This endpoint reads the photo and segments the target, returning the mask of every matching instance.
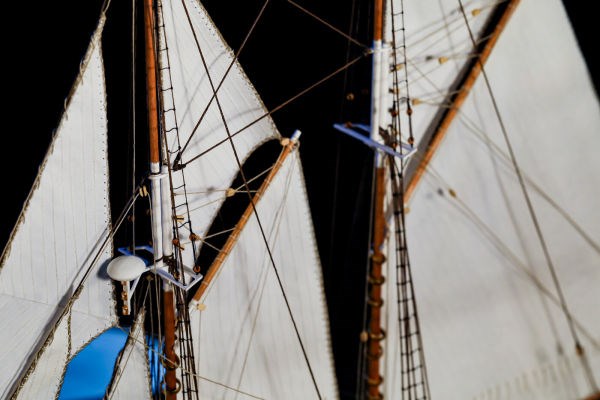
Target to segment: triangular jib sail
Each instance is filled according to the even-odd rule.
[[[52,398],[58,393],[67,362],[81,347],[108,327],[116,323],[111,281],[100,272],[101,265],[111,256],[112,248],[109,237],[111,227],[108,200],[108,177],[104,70],[101,55],[101,38],[104,22],[102,18],[93,36],[81,66],[81,71],[67,101],[67,105],[48,152],[7,246],[4,250],[0,272],[0,316],[4,325],[0,338],[6,351],[0,353],[0,384],[3,398],[18,393],[19,398]],[[88,279],[83,286],[79,286],[86,274]]]

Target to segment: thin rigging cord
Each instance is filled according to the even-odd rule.
[[[70,312],[75,302],[79,297],[83,290],[85,283],[102,255],[107,246],[112,240],[116,231],[117,231],[125,219],[130,210],[132,205],[139,196],[136,192],[130,199],[120,214],[114,226],[108,226],[106,230],[101,234],[93,248],[99,248],[95,254],[91,253],[85,258],[84,263],[93,256],[88,267],[80,280],[60,312],[54,324],[48,327],[46,337],[37,342],[37,351],[31,356],[29,365],[15,381],[15,386],[12,387],[10,398],[16,398],[20,390],[29,376],[37,366],[37,363],[41,357],[43,352],[48,344],[53,338],[55,332],[65,316]]]
[[[401,46],[403,51],[404,75],[405,76],[404,83],[406,95],[406,102],[407,108],[406,112],[408,116],[409,131],[408,142],[412,146],[414,142],[413,130],[412,117],[412,109],[411,100],[408,81],[409,81],[408,74],[407,60],[408,60],[407,54],[406,35],[406,30],[404,2],[401,0],[400,3],[401,11],[400,9],[401,22],[402,26],[400,29],[402,33],[402,42]],[[394,50],[394,60],[395,57],[397,46]],[[392,4],[392,14],[394,14],[393,9],[393,1]],[[392,18],[392,25],[394,20],[396,18]],[[394,44],[396,42],[394,33]],[[401,124],[398,124],[399,129]],[[396,94],[398,97],[399,93]],[[394,32],[396,31],[392,29]]]
[[[369,49],[369,46],[362,43],[348,34],[342,31],[320,17],[299,4],[292,0],[285,0],[290,4],[297,8],[303,12],[342,36],[348,40],[348,42],[351,42],[359,46],[364,49]]]
[[[550,204],[573,228],[599,255],[600,253],[600,244],[594,241],[594,240],[572,216],[563,208],[547,193],[530,177],[527,174],[523,173],[524,180],[530,187]],[[480,140],[491,147],[500,160],[506,165],[510,165],[511,161],[508,155],[483,132],[466,114],[461,113],[460,118],[469,132],[471,132]]]
[[[156,16],[158,23],[155,30],[160,48],[160,36],[162,33],[162,40],[163,48],[158,51],[162,54],[157,58],[159,67],[162,73],[156,76],[161,81],[156,84],[161,87],[161,96],[159,96],[161,113],[161,134],[163,149],[163,153],[168,171],[168,177],[171,205],[171,210],[167,210],[171,213],[172,223],[172,230],[175,241],[180,241],[179,230],[187,225],[190,234],[194,234],[190,212],[186,178],[183,170],[180,174],[181,184],[178,188],[183,188],[183,194],[184,202],[178,204],[175,197],[175,192],[173,180],[173,172],[171,158],[172,153],[169,149],[167,134],[175,130],[175,136],[173,140],[173,147],[177,142],[177,152],[181,147],[179,129],[171,70],[170,55],[168,50],[169,46],[165,24],[162,1],[157,2]],[[175,246],[174,258],[179,264],[183,283],[185,284],[185,274],[183,270],[183,251],[177,246]],[[176,215],[178,210],[181,206],[185,207],[185,212],[188,219],[181,224],[176,224]],[[172,112],[173,127],[167,129],[166,122],[166,112]],[[170,109],[165,109],[165,94],[168,90],[170,94]],[[196,246],[192,246],[192,252],[193,260],[196,260],[198,256]],[[168,85],[165,82],[168,78]]]
[[[161,311],[161,294],[162,294],[160,285],[161,279],[154,279],[154,287],[156,306],[158,334],[158,348],[161,349],[163,348],[162,324],[161,322],[162,318]],[[151,225],[154,213],[152,207],[152,201],[150,197],[151,196],[147,196],[149,211],[150,209],[150,213]],[[153,261],[152,266],[155,271],[156,269],[156,261],[153,255]],[[153,243],[157,242],[153,236],[152,238]],[[154,233],[152,230],[152,234]]]
[[[149,336],[151,341],[154,343],[156,336],[154,330],[155,323],[154,322],[153,301],[152,302],[153,296],[151,295],[148,300],[149,302],[147,309],[151,311],[149,312],[150,318],[150,332]],[[158,362],[155,358],[155,352],[150,353],[152,354],[148,354],[148,358],[149,370],[152,377],[152,372],[156,370],[160,371],[160,367],[158,366]],[[160,373],[156,372],[156,377],[151,379],[151,387],[154,389],[154,384],[155,380],[159,377]],[[157,399],[157,395],[156,397],[153,390],[152,391],[153,399]],[[145,307],[147,306],[142,303],[138,309]],[[156,278],[151,276],[151,277],[147,279],[156,280]],[[152,283],[147,282],[148,287],[150,287]],[[158,311],[159,306],[157,303],[156,308]],[[160,325],[160,318],[157,323]],[[159,349],[163,347],[158,346]],[[156,291],[156,285],[155,288]],[[146,343],[143,344],[146,345]]]
[[[331,208],[329,244],[329,252],[326,270],[331,271],[333,267],[334,253],[333,249],[335,241],[335,231],[337,215],[337,202],[339,189],[339,185],[341,149],[341,138],[338,134],[335,138],[336,143],[335,148],[335,156],[334,171],[333,175],[334,179],[332,190]],[[357,25],[355,29],[355,19],[357,12],[357,0],[352,0],[350,19],[348,29],[348,36],[352,36],[354,30],[358,31]],[[347,69],[343,76],[342,95],[346,96],[348,86],[349,74]],[[344,62],[347,63],[350,59],[351,43],[348,39],[346,43],[346,52]],[[342,101],[340,108],[339,119],[343,121],[344,115],[345,103]]]
[[[347,69],[365,57],[369,53],[365,53],[357,57],[313,84],[298,93],[264,114],[229,135],[232,138],[245,131],[252,126],[281,109],[318,86],[322,84],[341,72]],[[184,167],[213,150],[217,147],[229,141],[229,137],[221,140],[200,153],[194,156],[184,163],[183,162],[178,166],[178,170]]]
[[[185,0],[181,0],[184,8],[188,22],[192,31],[194,39],[207,75],[208,80],[214,95],[215,100],[230,144],[239,170],[240,175],[243,181],[258,225],[272,266],[274,271],[291,320],[309,372],[315,389],[319,399],[322,399],[311,364],[294,317],[291,308],[290,304],[284,289],[282,281],[275,263],[273,255],[269,245],[267,237],[257,210],[246,178],[243,170],[241,161],[234,143],[232,134],[231,133],[221,106],[213,81],[196,33],[193,26]]]
[[[132,124],[131,128],[132,142],[132,173],[131,177],[132,181],[132,188],[135,188],[136,178],[136,0],[132,0],[131,3],[132,10],[131,23],[131,76],[132,83],[131,92],[131,99],[132,103],[131,114]],[[132,252],[135,256],[136,248],[136,234],[135,203],[133,204],[131,213],[132,219]]]
[[[404,175],[405,165],[401,160],[399,168],[394,157],[388,157],[391,179],[394,222],[395,226],[396,284],[398,329],[401,362],[401,382],[402,395],[407,394],[408,398],[425,399],[430,398],[429,382],[414,287],[407,246],[404,201]],[[409,90],[409,84],[405,13],[404,1],[400,0],[400,9],[398,13],[394,9],[394,3],[391,2],[393,51],[393,59],[394,65],[398,65],[397,54],[397,49],[402,48],[402,62],[404,66],[404,82],[406,105],[406,111],[408,122],[408,142],[412,147],[414,140],[412,118],[412,102]],[[400,85],[401,81],[398,76],[398,70],[394,67],[393,74],[393,88],[395,108],[400,108]],[[391,140],[400,142],[402,133],[400,115],[397,109],[392,121],[392,133],[396,133],[398,137]],[[401,46],[397,45],[396,34],[399,30],[401,34]],[[396,30],[395,21],[399,14],[401,27]],[[414,359],[415,352],[419,359]],[[402,369],[403,360],[405,369]]]
[[[194,127],[186,142],[174,160],[174,164],[178,164],[181,160],[182,155],[185,151],[190,143],[198,128],[207,113],[209,108],[234,64],[238,61],[240,55],[250,37],[263,14],[270,0],[266,0],[260,10],[252,25],[234,56],[232,60],[218,84],[214,92]],[[362,48],[366,51],[370,48],[354,38],[350,35],[345,33],[310,11],[292,0],[287,0],[287,2],[336,32]]]
[[[120,362],[122,359],[122,353],[115,366],[116,368],[116,373],[113,377],[113,382],[106,390],[113,389],[109,399],[112,399],[116,392],[116,390],[123,375],[131,356],[135,349],[132,345],[129,353],[126,358],[124,363],[121,367]],[[127,343],[125,347],[127,347],[127,344],[138,341],[139,334],[144,331],[143,325],[144,317],[141,322],[142,326],[140,327],[138,322],[136,325],[137,333],[136,331],[135,339],[132,335],[133,326],[129,331]],[[149,286],[146,286],[146,290],[143,299],[142,304],[145,304],[148,294],[149,290]]]
[[[232,68],[238,60],[240,55],[258,23],[260,20],[270,0],[265,0],[259,12],[242,42],[239,49],[238,49],[217,86],[207,104],[184,145],[179,151],[174,161],[174,164],[178,164],[183,153],[187,148],[191,140],[205,116],[212,102],[216,98],[217,94]],[[207,73],[208,75],[208,68]]]
[[[255,332],[259,315],[259,311],[261,307],[263,298],[264,290],[265,289],[268,276],[269,268],[260,268],[265,272],[260,290],[256,312],[252,322],[252,327],[249,340],[245,353],[237,384],[237,390],[241,386],[247,363],[251,347],[250,345]],[[280,205],[275,215],[276,226],[273,230],[271,234],[273,237],[277,238],[283,221],[283,212],[289,193],[291,185],[293,168],[295,168],[297,164],[295,162],[289,170],[284,191]],[[273,244],[274,246],[276,243],[276,238]]]
[[[200,379],[225,388],[234,392],[248,396],[255,399],[266,400],[260,397],[241,390],[239,390],[230,386],[200,375],[192,371],[187,370],[179,365],[178,369],[189,374],[190,375]],[[134,341],[143,346],[145,351],[152,354],[152,355],[165,362],[169,361],[160,351],[150,346],[143,340],[131,337],[133,341]],[[115,327],[119,329],[130,336],[129,332],[127,332],[124,328],[120,326]],[[147,296],[143,304],[139,307],[142,307],[149,298],[151,302],[152,296]],[[158,278],[153,280],[158,281]],[[159,349],[163,347],[158,346]]]
[[[525,181],[528,185],[550,204],[558,213],[562,215],[565,219],[579,234],[599,255],[600,253],[600,244],[595,241],[571,215],[563,208],[529,176],[521,170]],[[462,109],[458,109],[461,119],[468,131],[475,135],[478,139],[492,147],[494,151],[505,164],[512,166],[510,158],[498,145],[494,143],[482,129],[471,119],[466,115]],[[461,92],[463,90],[449,91],[445,93],[415,64],[409,60],[408,64],[428,82],[439,95],[445,97]],[[412,157],[421,157],[421,153],[417,153]],[[445,104],[444,107],[451,108],[451,104]]]
[[[356,399],[364,399],[366,392],[364,386],[366,382],[363,378],[366,373],[367,348],[366,341],[361,340],[359,346],[359,354],[357,368]],[[371,258],[370,256],[366,259],[364,286],[364,298],[362,320],[362,332],[367,332],[367,322],[368,304],[369,290],[368,292]],[[374,156],[372,168],[371,185],[371,191],[370,196],[371,204],[375,204],[376,194],[376,166],[377,160],[375,156]],[[373,239],[374,212],[369,212],[368,233],[368,242],[370,247]]]
[[[496,115],[511,159],[532,221],[538,238],[557,293],[559,297],[563,313],[565,316],[573,339],[575,343],[576,350],[579,355],[591,388],[595,392],[599,391],[590,367],[587,361],[583,347],[579,340],[577,333],[575,329],[572,317],[567,305],[565,296],[564,295],[543,234],[537,217],[529,196],[528,191],[515,156],[507,131],[502,118],[485,69],[483,64],[478,57],[478,62]],[[478,47],[477,46],[471,29],[461,0],[458,0],[459,5],[474,48]]]
[[[525,278],[529,279],[534,286],[556,306],[561,307],[560,301],[519,258],[501,238],[495,233],[493,229],[486,224],[469,205],[464,202],[457,193],[453,190],[448,182],[434,169],[429,165],[426,170],[428,176],[434,179],[444,186],[450,195],[447,199],[452,198],[456,200],[456,204],[450,203],[457,209],[482,232],[484,237],[488,239],[493,246],[515,267],[515,271],[523,273]],[[600,350],[600,344],[575,316],[571,315],[575,324],[579,330],[592,344],[598,350]]]

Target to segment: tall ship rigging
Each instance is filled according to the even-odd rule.
[[[304,5],[289,0],[287,6],[350,44],[346,59],[275,106],[265,106],[238,62],[246,41],[232,51],[202,4],[194,0],[137,3],[138,58],[145,67],[132,69],[145,88],[150,163],[132,181],[124,207],[111,211],[109,188],[107,101],[102,45],[105,24],[113,6],[105,4],[49,149],[2,255],[0,278],[5,351],[0,353],[2,398],[61,398],[71,362],[108,329],[119,329],[126,337],[104,389],[108,398],[261,398],[265,399],[348,398],[598,398],[600,303],[594,292],[600,282],[600,215],[597,209],[598,162],[594,156],[600,124],[599,105],[560,1],[389,1],[366,5],[354,15],[369,15],[369,40],[336,27]],[[299,153],[319,154],[300,144],[299,133],[280,135],[273,120],[280,110],[328,81],[367,66],[371,71],[370,91],[345,91],[341,101],[369,105],[361,112],[328,122],[331,136],[345,148],[362,147],[369,164],[365,194],[370,205],[355,211],[365,216],[368,241],[364,248],[361,290],[344,296],[359,298],[365,305],[348,309],[331,288],[345,278],[329,272],[336,254],[322,267],[315,237]],[[362,324],[343,333],[354,343],[351,368],[339,361],[348,357],[336,342],[342,330],[328,324],[351,311]],[[248,37],[274,4],[260,4]],[[354,369],[355,383],[339,380],[348,368]],[[303,128],[304,137],[317,135]],[[349,197],[338,195],[340,205]]]

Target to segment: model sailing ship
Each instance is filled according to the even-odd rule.
[[[367,144],[377,150],[373,247],[363,351],[364,398],[465,398],[581,398],[598,392],[600,305],[594,290],[600,281],[600,214],[597,209],[598,163],[594,156],[600,123],[598,104],[571,36],[560,4],[535,1],[467,4],[407,1],[378,4],[374,23],[372,111],[370,127],[357,121],[336,126],[356,138],[370,132]],[[133,314],[135,322],[106,392],[109,398],[152,398],[146,351],[148,335],[164,341],[156,358],[167,370],[162,383],[166,398],[338,398],[320,271],[295,138],[283,139],[238,64],[199,2],[186,0],[145,4],[147,66],[149,94],[149,125],[154,131],[149,179],[137,188],[122,213],[111,222],[107,198],[106,111],[101,39],[105,16],[103,12],[50,149],[2,257],[0,277],[3,329],[0,375],[3,398],[51,398],[59,395],[67,363],[91,340],[118,322],[118,314]],[[116,258],[108,269],[118,289],[102,274],[113,255],[111,239],[136,201],[150,204],[154,258],[148,267],[138,258]],[[252,199],[210,266],[196,264],[202,247],[211,245],[209,229],[225,198],[250,194]],[[283,150],[268,169],[256,175],[267,176],[256,190],[246,190],[255,176],[242,177],[243,187],[231,187],[241,166],[254,150],[270,139],[279,139]],[[164,321],[153,335],[143,334],[144,309],[153,300]],[[412,147],[399,144],[416,140],[420,151],[408,159]],[[510,151],[503,140],[503,130],[508,131]],[[406,252],[405,222],[412,268]],[[122,299],[117,312],[114,295]],[[485,61],[487,77],[479,74]]]

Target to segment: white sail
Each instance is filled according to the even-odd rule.
[[[147,348],[144,331],[144,324],[145,316],[144,312],[140,312],[132,328],[126,344],[118,359],[113,380],[108,392],[108,398],[117,400],[121,399],[128,400],[140,399],[141,400],[152,398],[150,387],[150,375],[147,358]]]
[[[0,386],[3,398],[15,390],[20,382],[25,384],[20,394],[22,398],[54,398],[65,368],[67,359],[92,338],[117,321],[113,312],[112,283],[98,272],[101,264],[110,257],[112,248],[110,243],[101,250],[110,229],[108,195],[105,85],[100,43],[103,24],[102,19],[91,42],[62,118],[29,196],[4,252],[0,272],[0,318],[3,322],[0,338],[5,351],[0,352]],[[72,311],[60,318],[81,279],[90,267],[91,275],[72,307]],[[25,375],[29,380],[19,381]],[[39,351],[42,357],[35,359]],[[58,323],[55,333],[53,328]]]
[[[194,265],[192,247],[189,243],[190,227],[193,232],[203,238],[222,202],[225,198],[225,191],[238,173],[239,167],[227,134],[235,135],[233,140],[239,161],[243,163],[250,153],[262,143],[279,135],[269,116],[253,123],[266,114],[266,110],[237,61],[227,73],[234,56],[232,50],[227,46],[201,4],[193,0],[177,1],[163,0],[158,14],[163,16],[159,26],[164,26],[159,33],[159,54],[162,71],[164,110],[166,136],[172,163],[180,147],[190,140],[189,144],[182,154],[182,162],[187,162],[204,151],[208,152],[189,164],[183,171],[173,173],[176,214],[182,216],[181,225],[190,220],[179,232],[184,248],[184,263],[190,267]],[[225,77],[216,99],[211,102],[214,91]],[[184,179],[188,206],[185,206]],[[202,120],[194,132],[195,127],[202,116]],[[228,126],[226,130],[223,118]]]
[[[258,398],[271,399],[309,399],[318,397],[297,337],[255,216],[252,216],[214,281],[200,301],[207,307],[202,311],[194,311],[191,315],[198,374],[202,377],[199,381],[201,398],[208,399]],[[320,269],[299,159],[294,152],[285,162],[257,206],[257,211],[294,318],[320,393],[323,399],[334,399],[338,396],[329,341],[328,322]]]
[[[409,248],[432,398],[507,398],[550,399],[581,398],[592,393],[558,302],[558,297],[505,145],[484,81],[480,76],[429,166],[425,177],[410,200],[407,218]],[[559,1],[522,0],[501,36],[486,65],[486,70],[518,161],[568,305],[575,321],[577,334],[586,350],[597,383],[600,378],[600,298],[596,293],[600,283],[600,212],[597,206],[600,183],[600,162],[595,150],[600,146],[600,117],[599,106],[565,12]],[[386,346],[393,347],[398,334],[394,321],[395,299],[392,295],[386,302],[392,306]],[[415,85],[412,96],[426,98],[425,92],[436,93],[438,89],[433,80],[428,87]],[[397,398],[400,388],[392,376],[387,376],[387,398]],[[395,272],[392,267],[388,281],[393,281]],[[412,79],[419,77],[412,69]],[[422,110],[415,107],[414,116]]]
[[[404,141],[408,139],[409,127],[404,116],[406,109],[406,73],[408,73],[409,93],[413,109],[412,122],[414,136],[418,139],[437,121],[437,117],[446,95],[451,94],[451,88],[464,66],[473,60],[468,56],[473,46],[456,1],[427,0],[414,2],[395,0],[386,2],[384,33],[383,88],[393,88],[395,84],[393,76],[397,75],[397,91],[400,102],[395,107],[402,115],[401,133]],[[488,19],[497,4],[496,0],[476,0],[465,2],[468,12],[467,17],[475,36],[480,37]],[[393,108],[395,94],[389,90],[382,90],[380,103],[381,113],[380,127],[386,128],[392,123],[392,113],[388,112]]]

